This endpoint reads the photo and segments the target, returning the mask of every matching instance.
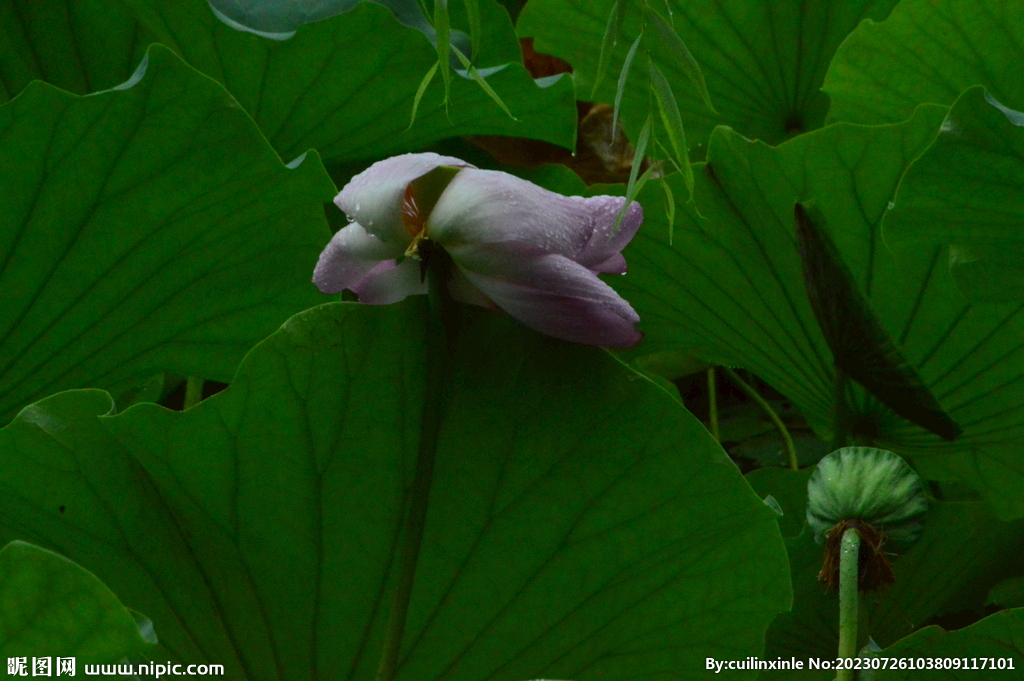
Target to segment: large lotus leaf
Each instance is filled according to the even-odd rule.
[[[55,657],[77,657],[77,664],[94,663],[114,663],[129,656],[143,655],[151,651],[151,643],[142,637],[136,620],[111,591],[92,574],[62,556],[24,542],[15,541],[0,549],[0,658],[25,658],[27,670],[32,669],[33,658],[48,658],[52,673],[57,671]]]
[[[277,40],[233,29],[215,16],[205,0],[126,0],[159,38],[193,66],[222,83],[254,119],[283,159],[289,160],[314,147],[328,164],[368,159],[414,150],[446,137],[488,134],[535,138],[572,148],[577,117],[571,80],[563,76],[540,87],[519,63],[480,64],[500,68],[486,79],[519,120],[512,120],[472,79],[453,75],[450,106],[444,106],[439,74],[422,99],[414,127],[408,126],[418,84],[437,60],[437,50],[421,32],[401,25],[386,8],[367,2],[344,14],[300,27],[291,39]],[[494,7],[487,16],[502,14],[506,29],[488,39],[507,53],[515,38],[505,11]],[[502,28],[496,18],[488,24],[495,30]]]
[[[926,666],[929,659],[941,659],[943,665],[957,659],[966,668],[952,669],[943,666],[940,671],[925,669],[888,669],[875,672],[875,678],[881,681],[921,681],[939,678],[951,681],[967,681],[971,679],[1007,679],[1019,675],[1024,654],[1024,608],[1001,611],[958,631],[946,631],[936,626],[928,627],[911,635],[879,653],[881,657],[900,659],[923,659]]]
[[[879,223],[904,169],[930,144],[946,109],[930,105],[905,124],[886,126],[837,125],[805,135],[773,148],[720,128],[713,137],[707,165],[698,167],[695,197],[705,223],[685,204],[677,204],[675,233],[671,240],[663,211],[649,210],[644,228],[625,253],[631,274],[611,282],[638,311],[647,341],[634,352],[691,352],[716,363],[746,366],[791,399],[818,430],[829,432],[834,421],[835,393],[832,358],[809,304],[795,238],[793,203],[816,198],[832,238],[872,311],[943,408],[963,428],[964,436],[949,444],[902,419],[858,388],[850,396],[857,436],[899,452],[915,451],[915,461],[923,472],[939,478],[964,477],[987,494],[1005,517],[1024,515],[1024,461],[1012,442],[1024,436],[1024,316],[1019,305],[972,306],[961,299],[947,269],[944,247],[920,248],[897,262],[879,237]],[[665,196],[656,184],[646,187],[639,200],[647,206],[661,206]],[[681,180],[670,177],[676,198],[686,196]]]
[[[882,221],[886,243],[898,252],[938,243],[953,244],[950,262],[955,279],[968,299],[983,301],[1024,301],[1024,238],[1021,231],[1024,213],[1024,114],[1007,109],[985,92],[984,87],[976,86],[965,91],[951,109],[936,140],[921,157],[912,164],[901,182],[892,208]]]
[[[43,80],[72,93],[85,94],[110,88],[126,80],[133,73],[153,35],[136,22],[133,14],[119,2],[108,0],[7,0],[0,4],[0,104],[10,100],[32,80]]]
[[[959,501],[955,502],[935,502],[926,520],[925,530],[920,540],[893,562],[896,583],[885,591],[864,597],[870,614],[870,634],[880,646],[888,646],[934,617],[965,611],[982,613],[989,590],[1004,577],[1020,572],[1020,555],[1012,548],[1024,544],[1024,521],[1004,522],[994,517],[989,506],[983,502]]]
[[[784,514],[777,520],[784,538],[794,537],[801,534],[806,523],[807,485],[815,467],[811,466],[798,471],[769,467],[752,470],[744,477],[760,497],[773,496]]]
[[[986,603],[1011,608],[1024,607],[1024,576],[1015,576],[1001,581],[990,590]]]
[[[828,593],[816,577],[822,566],[822,547],[814,542],[811,533],[785,539],[789,556],[794,590],[794,599],[791,611],[778,614],[766,633],[765,658],[769,659],[794,657],[805,660],[809,657],[833,658],[838,648],[838,598],[835,592]],[[795,670],[780,678],[798,680],[806,676],[811,679],[829,681],[835,676],[805,671]]]
[[[759,496],[772,495],[783,512],[778,522],[786,543],[793,583],[794,596],[791,611],[778,614],[766,633],[765,659],[785,658],[832,657],[838,646],[838,610],[836,594],[828,594],[816,578],[822,562],[822,547],[814,542],[812,533],[806,530],[807,484],[816,467],[812,466],[798,471],[778,468],[764,468],[751,471],[745,477]],[[771,676],[784,681],[805,679],[831,681],[835,675],[809,670],[799,670],[771,672]]]
[[[96,572],[130,606],[150,615],[169,660],[224,663],[231,678],[372,678],[393,599],[405,497],[411,485],[425,408],[424,299],[413,299],[396,306],[374,308],[335,302],[302,312],[249,354],[228,389],[183,413],[146,403],[109,418],[110,398],[100,391],[70,391],[31,405],[0,434],[0,536],[30,539],[60,551]],[[788,571],[773,512],[756,496],[700,424],[662,389],[634,373],[605,351],[545,338],[493,312],[467,307],[452,365],[453,395],[442,416],[432,487],[397,679],[508,679],[703,678],[704,657],[737,658],[760,653],[765,626],[789,600]]]
[[[1024,538],[1024,521],[1004,522],[994,518],[987,504],[976,502],[937,502],[932,505],[921,538],[902,554],[893,558],[895,583],[884,591],[863,594],[861,626],[865,640],[869,634],[880,646],[887,646],[935,616],[968,610],[982,611],[989,589],[1005,576],[1019,570],[1019,558],[1005,547],[1019,545]],[[814,542],[809,531],[786,538],[794,584],[793,612],[779,614],[767,632],[765,659],[783,658],[834,657],[838,641],[838,596],[825,590],[816,578],[823,561],[823,547]],[[807,480],[814,467],[797,472],[781,469],[760,469],[745,476],[759,495],[772,494],[787,515],[805,516]],[[793,523],[784,516],[778,520],[785,534],[792,533]],[[778,675],[784,679],[799,679],[806,671]]]
[[[350,10],[365,0],[209,0],[210,5],[230,20],[259,32],[274,33],[287,33],[295,31],[299,26],[332,17]],[[425,20],[421,6],[414,0],[382,0],[377,4],[397,6],[397,11],[406,14],[416,13]]]
[[[154,45],[131,86],[80,98],[37,81],[0,109],[0,321],[0,421],[5,423],[22,405],[54,392],[75,387],[107,387],[162,371],[228,381],[247,350],[289,316],[322,300],[308,279],[323,244],[329,239],[321,205],[335,190],[314,152],[295,168],[286,168],[236,102],[217,84],[191,69],[165,48]]]
[[[773,144],[822,125],[830,102],[820,88],[836,48],[863,18],[883,19],[895,4],[894,0],[849,0],[842,2],[804,2],[797,0],[754,2],[747,0],[669,0],[649,5],[672,19],[674,28],[701,67],[717,116],[706,107],[696,88],[690,85],[683,67],[649,27],[632,68],[623,97],[623,114],[629,132],[637,133],[648,114],[650,103],[648,70],[643,55],[648,49],[652,60],[673,85],[691,148],[703,155],[703,146],[715,125],[726,123],[747,137],[761,139]],[[580,93],[590,93],[597,73],[601,45],[614,0],[571,2],[564,0],[530,0],[516,26],[521,36],[534,36],[537,50],[557,55],[572,64]],[[614,101],[617,77],[640,27],[640,3],[628,2],[622,33],[612,54],[609,70],[596,94],[599,101]]]
[[[1002,103],[1016,107],[1024,107],[1024,86],[1019,73],[1021,61],[1024,57],[1024,4],[1005,0],[902,0],[884,22],[863,22],[838,49],[827,74],[823,88],[833,100],[828,119],[870,124],[897,122],[909,118],[919,103],[952,104],[962,91],[975,84],[984,84]]]
[[[348,12],[360,3],[366,1],[387,7],[403,25],[419,30],[433,42],[437,36],[430,19],[424,13],[425,5],[416,0],[209,0],[210,6],[226,20],[243,29],[281,39],[287,39],[301,26]],[[508,41],[510,22],[507,11],[493,0],[477,0],[480,14],[479,56],[489,63],[506,63],[510,61],[521,61],[521,53],[517,43]],[[450,35],[451,42],[459,47],[467,56],[471,54],[472,44],[468,35],[454,28]],[[466,3],[458,3],[448,6],[452,23],[459,26],[469,26],[460,14]],[[453,57],[452,64],[457,66],[461,63]]]

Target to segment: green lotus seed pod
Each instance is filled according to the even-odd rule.
[[[920,477],[902,458],[889,451],[868,447],[845,447],[830,453],[821,460],[808,483],[807,519],[818,543],[823,543],[827,532],[840,522],[853,519],[863,521],[884,534],[887,540],[904,548],[918,539],[923,529],[923,520],[928,506]]]

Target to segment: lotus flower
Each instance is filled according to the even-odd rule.
[[[430,153],[400,155],[378,162],[351,180],[334,200],[352,221],[333,237],[320,256],[312,281],[326,294],[351,289],[363,304],[387,304],[427,292],[418,261],[420,243],[426,238],[445,249],[454,264],[447,287],[455,300],[500,309],[537,331],[564,340],[605,347],[630,348],[643,336],[633,327],[640,319],[631,306],[598,277],[597,273],[626,273],[626,262],[620,252],[633,236],[644,218],[640,204],[630,204],[617,231],[612,229],[625,200],[621,197],[565,197],[503,172],[478,169],[462,160]]]

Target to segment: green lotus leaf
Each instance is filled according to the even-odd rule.
[[[210,5],[222,20],[235,28],[281,40],[290,38],[299,27],[346,13],[362,2],[371,2],[388,8],[401,24],[420,31],[433,43],[437,35],[425,11],[425,6],[416,0],[210,0]],[[477,0],[480,12],[481,33],[479,40],[487,58],[494,58],[500,50],[505,56],[496,58],[503,62],[519,61],[521,55],[518,49],[507,51],[508,41],[500,37],[505,31],[509,19],[496,2],[485,0],[481,3]],[[458,30],[451,30],[451,43],[468,55],[472,52],[472,44],[469,36]],[[449,15],[455,15],[457,25],[469,25],[458,11],[464,8],[464,2],[449,7]]]
[[[86,94],[111,88],[127,80],[135,70],[155,36],[137,22],[133,13],[119,1],[101,0],[9,0],[0,4],[0,104],[10,100],[34,80],[41,80],[74,94]]]
[[[487,8],[488,46],[479,65],[492,88],[508,103],[516,120],[509,118],[478,84],[460,75],[453,76],[450,105],[443,104],[444,89],[437,77],[419,104],[416,124],[409,126],[414,97],[421,81],[437,60],[437,50],[421,32],[401,25],[387,8],[364,1],[349,12],[299,27],[292,38],[277,40],[233,29],[215,16],[205,0],[126,0],[158,38],[196,68],[222,83],[249,113],[286,162],[313,147],[328,164],[374,159],[415,150],[441,139],[463,135],[501,135],[539,139],[571,148],[575,141],[576,110],[571,79],[560,76],[537,83],[520,63],[518,45],[506,12],[489,0],[481,4]]]
[[[0,422],[6,423],[24,404],[69,387],[119,388],[144,381],[162,371],[228,382],[248,349],[294,313],[324,300],[309,281],[319,253],[329,237],[321,206],[336,190],[313,151],[298,166],[285,167],[247,116],[224,89],[185,64],[166,48],[154,45],[130,85],[81,98],[37,81],[0,109],[0,281]]]
[[[680,179],[668,177],[676,202],[674,230],[670,230],[660,180],[648,184],[638,198],[647,209],[644,227],[625,252],[630,274],[609,281],[638,311],[646,340],[626,356],[664,352],[688,353],[712,363],[746,367],[789,398],[825,440],[830,438],[837,418],[834,359],[809,302],[796,237],[794,203],[817,199],[825,228],[870,310],[945,413],[963,428],[963,436],[950,444],[905,420],[857,385],[847,386],[844,401],[850,405],[854,441],[912,456],[919,473],[933,479],[962,479],[983,492],[1005,519],[1024,515],[1022,448],[1017,444],[1024,436],[1024,309],[1019,305],[973,305],[963,300],[949,271],[947,251],[941,245],[915,249],[896,259],[881,240],[880,224],[905,169],[929,147],[945,115],[945,107],[925,106],[907,123],[885,126],[836,125],[803,135],[774,148],[720,128],[712,137],[707,164],[695,167],[695,202],[700,214],[681,200],[687,195]]]
[[[1024,607],[1024,577],[1013,577],[1001,581],[990,590],[986,603],[998,605],[1007,608],[1013,608]]]
[[[999,100],[1012,106],[1024,107],[1024,85],[1019,77],[1020,62],[1024,55],[1024,5],[1002,0],[902,0],[884,22],[865,21],[852,32],[835,53],[822,88],[832,100],[828,121],[845,121],[868,124],[893,123],[908,119],[920,103],[951,105],[964,90],[981,83]]]
[[[927,627],[881,651],[880,656],[892,658],[938,660],[944,665],[940,671],[924,669],[893,669],[876,671],[878,681],[914,681],[934,678],[938,675],[951,681],[963,681],[981,678],[1010,678],[1019,673],[1024,644],[1024,608],[1000,611],[958,631],[946,631],[936,626]],[[961,662],[960,669],[953,668],[954,660]],[[951,668],[945,667],[947,659]]]
[[[51,674],[57,676],[56,657],[75,658],[76,665],[95,663],[114,663],[129,656],[142,656],[152,652],[153,642],[143,638],[135,618],[110,590],[92,574],[62,556],[24,542],[17,541],[7,544],[0,552],[0,656],[8,660],[22,658],[27,674],[37,675],[31,666],[34,657],[48,659]]]
[[[572,81],[562,75],[535,82],[523,66],[519,46],[507,12],[493,0],[481,0],[482,47],[475,63],[491,87],[511,107],[511,119],[468,74],[453,76],[450,104],[446,106],[440,78],[435,78],[420,102],[415,125],[409,123],[418,86],[437,60],[437,50],[422,31],[402,25],[393,10],[404,20],[433,35],[418,8],[405,3],[342,3],[350,10],[278,34],[260,34],[232,27],[216,15],[206,0],[45,0],[18,0],[0,7],[0,36],[9,35],[10,41],[0,40],[0,102],[12,97],[32,79],[41,79],[80,94],[112,87],[130,76],[147,44],[155,41],[168,46],[192,66],[223,84],[255,121],[286,163],[314,147],[328,164],[357,162],[415,150],[442,139],[464,135],[500,135],[533,138],[573,148],[577,115]],[[290,3],[277,18],[294,27],[300,14],[312,19],[333,13],[328,2],[302,6]],[[453,21],[466,26],[461,3],[453,3]],[[251,2],[234,9],[261,12]]]
[[[673,27],[702,70],[717,115],[707,107],[698,87],[693,86],[686,62],[677,59],[665,42],[658,40],[652,26],[640,44],[674,88],[692,155],[703,157],[707,140],[715,125],[726,124],[747,137],[776,144],[798,133],[821,127],[830,103],[820,88],[836,48],[863,19],[883,20],[896,3],[892,0],[867,0],[810,3],[788,0],[758,3],[747,0],[671,0],[650,5],[671,18]],[[561,57],[572,65],[579,92],[590,92],[597,74],[602,43],[614,0],[567,2],[563,0],[530,0],[520,16],[516,27],[520,35],[534,37],[537,50]],[[651,103],[648,70],[642,56],[635,58],[622,97],[622,115],[628,131],[635,136],[646,119]],[[619,73],[629,48],[640,31],[641,4],[627,2],[621,32],[610,56],[608,74]],[[597,100],[611,103],[616,98],[616,78],[608,75],[597,89]]]
[[[230,679],[313,678],[338,673],[369,679],[375,673],[394,596],[400,534],[425,412],[425,299],[383,307],[334,302],[301,313],[252,351],[227,389],[183,413],[144,403],[112,417],[110,397],[99,391],[69,391],[32,405],[0,433],[0,538],[23,537],[60,551],[96,573],[128,606],[149,614],[161,640],[156,659],[225,664]],[[760,655],[766,625],[789,601],[788,569],[773,512],[756,496],[701,425],[673,397],[602,350],[545,338],[497,313],[467,306],[454,356],[452,397],[442,416],[433,481],[396,679],[660,679],[681,669],[703,669],[705,658]]]
[[[935,141],[910,167],[901,181],[892,208],[883,219],[885,241],[899,254],[914,249],[942,244],[951,244],[949,260],[952,272],[961,290],[969,299],[981,302],[1024,301],[1024,246],[1020,226],[1024,220],[1024,209],[1020,200],[1024,188],[1024,114],[1007,108],[997,101],[979,85],[965,90],[950,110]]]

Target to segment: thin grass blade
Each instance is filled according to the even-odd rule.
[[[446,110],[450,97],[451,69],[450,64],[450,51],[451,47],[450,32],[450,18],[447,4],[449,0],[434,0],[434,27],[436,34],[436,44],[438,56],[438,63],[445,91],[445,101]]]
[[[616,93],[614,102],[612,128],[612,142],[614,143],[618,123],[618,119],[622,97],[630,69],[643,36],[642,30],[635,40],[630,49],[625,60],[618,80]]]
[[[497,103],[508,116],[513,120],[519,121],[511,112],[496,92],[476,68],[472,65],[467,57],[456,46],[452,45],[452,49],[456,56],[467,70],[469,75],[484,91],[493,101]]]
[[[668,242],[671,247],[673,244],[675,210],[676,208],[673,191],[667,182],[662,181],[661,184],[665,193],[666,203],[666,212],[668,220]]]
[[[644,155],[651,136],[652,122],[652,116],[649,115],[640,133],[635,150],[634,157],[626,192],[626,200],[619,212],[612,230],[612,235],[616,234],[627,210],[637,193],[647,181],[653,167],[648,168],[638,182],[637,176],[644,159]]]
[[[590,97],[595,98],[598,87],[603,81],[609,68],[612,50],[618,41],[626,5],[624,0],[617,0],[612,8],[602,41],[597,70]]]
[[[479,0],[464,0],[469,26],[471,45],[471,61],[475,61],[479,58],[481,38],[482,37],[481,18]]]
[[[669,142],[669,151],[676,166],[682,173],[688,190],[691,196],[694,189],[694,178],[688,155],[688,148],[682,120],[676,99],[670,85],[661,71],[652,61],[649,65],[651,81],[657,102],[661,120],[666,130]]]
[[[705,80],[700,67],[685,44],[668,22],[656,12],[647,7],[645,11],[646,17],[655,31],[661,43],[671,57],[680,67],[685,75],[697,89],[704,103],[710,111],[717,114],[712,104]]]
[[[428,70],[418,87],[414,99],[409,126],[405,130],[411,129],[416,119],[419,104],[427,88],[435,76],[438,70],[439,62],[437,62]]]

